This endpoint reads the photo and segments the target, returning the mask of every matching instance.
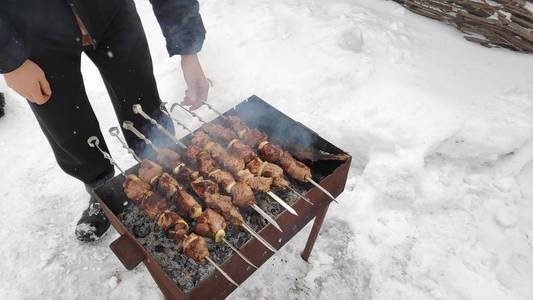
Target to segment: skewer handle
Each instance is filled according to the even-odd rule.
[[[196,118],[201,122],[205,124],[206,123],[208,123],[202,119],[199,115],[192,111],[191,111],[182,105],[178,103],[173,103],[171,107],[171,111],[173,111],[176,106],[178,106],[190,114],[194,117]]]
[[[124,149],[126,149],[128,153],[132,155],[136,161],[141,162],[141,160],[136,154],[133,149],[130,148],[127,144],[119,135],[119,129],[116,127],[112,127],[108,130],[110,134],[118,139]]]
[[[166,102],[163,102],[160,107],[160,110],[172,120],[178,125],[187,131],[192,134],[194,132],[186,126],[180,121],[176,118],[174,117],[167,111],[165,106]]]
[[[108,160],[111,164],[119,170],[124,177],[126,177],[127,176],[125,172],[121,169],[111,156],[110,154],[102,150],[99,146],[99,140],[96,136],[92,136],[88,138],[87,143],[88,143],[90,147],[94,148],[96,147],[102,154],[104,158]]]
[[[140,114],[143,118],[147,120],[170,139],[177,145],[183,148],[184,149],[186,149],[186,146],[182,143],[171,133],[154,119],[144,112],[141,105],[139,104],[134,104],[133,107],[133,112],[136,114]]]
[[[123,128],[128,130],[132,132],[134,134],[140,139],[142,140],[147,144],[152,147],[152,149],[156,152],[160,151],[159,150],[149,139],[145,137],[145,135],[140,132],[136,129],[131,121],[124,121],[123,124]]]
[[[206,101],[201,101],[205,106],[206,104],[206,107],[224,119],[228,118],[225,116],[220,112],[212,106]]]

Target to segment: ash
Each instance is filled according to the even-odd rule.
[[[187,293],[193,289],[205,278],[217,272],[211,264],[202,265],[197,263],[183,254],[180,244],[168,238],[158,225],[147,217],[146,213],[136,204],[130,202],[118,216],[121,221],[129,231],[154,259],[183,292]],[[224,243],[215,244],[212,239],[207,239],[211,258],[220,266],[232,256],[236,254]],[[248,233],[228,223],[226,231],[226,239],[233,245],[238,248],[242,247],[252,236]],[[284,208],[265,194],[256,194],[257,204],[271,215],[275,217],[284,211]],[[252,209],[239,210],[243,217],[252,228],[257,231],[261,230],[268,223]],[[292,205],[297,201],[298,197],[289,191],[273,190],[277,195]],[[292,184],[298,191],[304,193],[306,189],[292,182]],[[187,219],[192,229],[194,224],[193,220]]]

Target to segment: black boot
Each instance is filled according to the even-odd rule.
[[[97,200],[92,195],[89,191],[103,184],[113,177],[115,170],[111,170],[92,183],[86,185],[87,190],[91,196],[88,208],[83,213],[76,226],[75,233],[78,240],[82,242],[94,242],[98,240],[106,233],[110,226],[110,224],[106,217]]]

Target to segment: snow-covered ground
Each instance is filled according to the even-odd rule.
[[[390,1],[335,0],[327,1],[297,0],[201,0],[208,35],[201,57],[213,84],[210,101],[222,110],[255,93],[352,154],[355,161],[340,205],[332,205],[309,264],[298,257],[310,228],[306,228],[233,294],[232,299],[533,299],[533,63],[532,57],[500,49],[487,49],[465,41],[454,29],[411,13]],[[161,294],[143,265],[128,273],[107,247],[117,235],[113,230],[97,245],[81,245],[74,239],[74,225],[89,199],[82,185],[61,172],[26,103],[12,93],[8,94],[7,116],[0,120],[0,221],[0,299],[161,299]],[[168,101],[180,99],[185,91],[178,60],[167,57],[162,36],[147,0],[136,2],[149,38],[161,95]],[[84,58],[83,69],[88,93],[104,130],[117,123],[102,82],[95,68]],[[134,164],[115,141],[108,138],[112,153],[122,165]],[[190,117],[179,115],[192,124]]]

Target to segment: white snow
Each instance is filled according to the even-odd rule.
[[[330,1],[289,0],[265,1],[202,0],[201,7],[208,34],[201,58],[213,85],[209,101],[223,111],[254,93],[355,156],[345,193],[339,199],[341,205],[332,205],[309,263],[303,262],[299,256],[311,227],[307,226],[230,297],[236,299],[533,299],[533,127],[533,61],[530,56],[501,49],[487,49],[464,40],[455,29],[411,13],[391,1],[336,0]],[[73,233],[76,222],[89,199],[82,185],[61,172],[25,101],[9,92],[6,116],[0,120],[0,147],[1,159],[0,202],[0,294],[6,299],[38,298],[85,299],[161,299],[160,293],[144,266],[127,272],[107,247],[118,235],[113,230],[98,245],[77,244]],[[164,42],[148,1],[136,1],[150,43],[160,94],[167,102],[181,99],[185,89],[177,58],[168,59]],[[104,132],[117,122],[98,71],[84,58],[82,67],[88,93]],[[127,166],[134,163],[115,140],[105,136],[118,163]],[[199,124],[185,114],[176,115],[192,126]],[[206,109],[199,110],[206,117],[214,116]]]

